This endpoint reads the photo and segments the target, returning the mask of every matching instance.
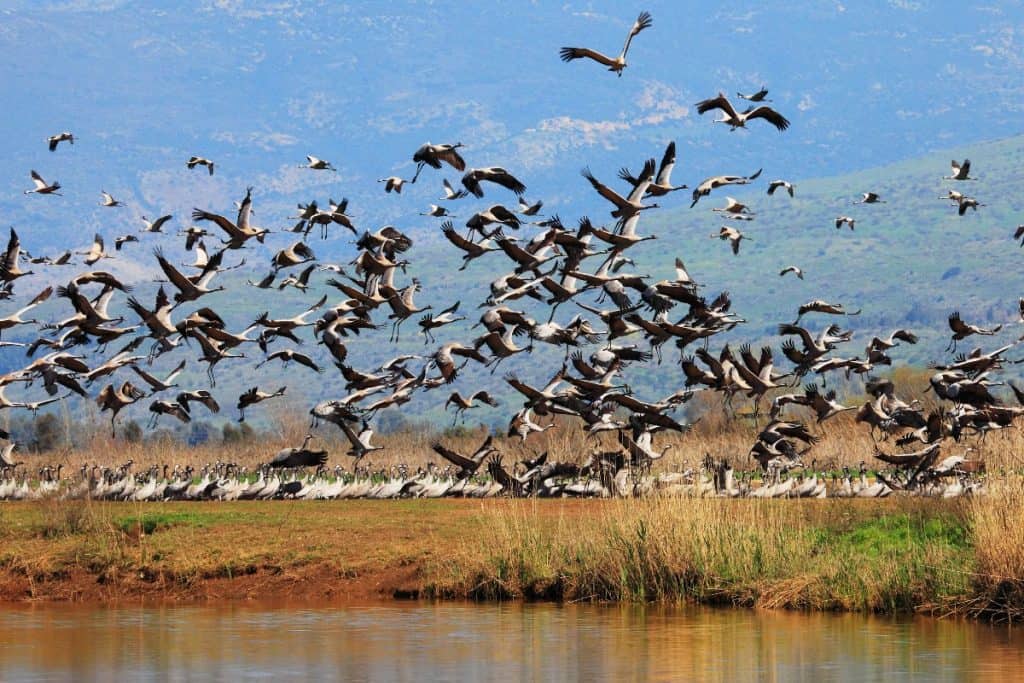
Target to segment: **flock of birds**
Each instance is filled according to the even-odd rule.
[[[254,189],[249,187],[232,216],[196,207],[181,235],[196,261],[179,265],[159,246],[151,252],[164,278],[154,294],[132,293],[136,286],[94,266],[169,226],[172,215],[146,220],[139,234],[117,236],[113,255],[98,233],[88,251],[48,257],[29,254],[13,227],[0,264],[0,298],[15,300],[15,284],[38,266],[51,281],[79,255],[85,267],[56,287],[48,285],[0,321],[0,332],[33,325],[38,334],[32,341],[1,341],[9,354],[22,347],[31,362],[0,377],[0,409],[36,410],[75,394],[96,402],[116,433],[119,413],[145,400],[154,426],[161,417],[190,423],[197,411],[220,412],[215,372],[257,346],[265,363],[297,364],[310,382],[335,365],[348,393],[312,406],[312,428],[330,422],[348,439],[351,468],[328,465],[329,452],[311,447],[314,436],[272,455],[254,472],[226,463],[181,468],[83,467],[78,477],[63,477],[63,466],[35,468],[17,459],[13,441],[0,454],[0,500],[59,495],[131,500],[441,496],[612,496],[654,492],[765,497],[884,496],[896,491],[922,495],[960,495],[980,490],[985,462],[971,459],[963,441],[1011,426],[1023,410],[990,392],[1016,341],[987,352],[976,349],[936,368],[929,384],[941,407],[925,412],[920,401],[901,398],[893,382],[875,376],[876,369],[892,365],[891,350],[918,340],[909,329],[870,339],[861,355],[836,355],[855,335],[838,324],[807,325],[821,315],[847,319],[858,314],[837,303],[813,298],[797,308],[796,320],[778,325],[788,369],[777,367],[774,349],[724,345],[712,353],[713,338],[744,323],[726,291],[710,297],[678,258],[674,278],[657,281],[638,273],[628,250],[657,236],[640,232],[641,217],[689,186],[673,184],[677,148],[670,141],[660,161],[645,159],[636,174],[623,167],[615,184],[601,181],[587,168],[582,173],[615,220],[605,227],[581,216],[573,228],[524,197],[527,185],[503,166],[468,166],[463,144],[426,144],[413,152],[414,176],[381,178],[386,193],[398,195],[425,172],[461,172],[461,188],[443,178],[441,197],[421,215],[443,219],[439,229],[462,260],[461,268],[485,258],[496,273],[478,321],[480,335],[437,341],[469,317],[460,301],[443,307],[418,303],[421,281],[406,275],[414,240],[394,226],[358,229],[347,200],[299,203],[293,228],[272,231],[253,222]],[[408,403],[417,392],[443,391],[457,419],[481,405],[499,405],[491,391],[450,391],[468,363],[495,370],[508,358],[531,353],[538,343],[563,348],[563,361],[544,384],[533,385],[510,373],[503,381],[523,401],[510,417],[506,436],[525,444],[548,429],[580,429],[589,436],[613,432],[616,446],[585,453],[583,462],[554,462],[544,453],[507,467],[492,436],[468,455],[437,442],[432,449],[447,465],[376,470],[363,459],[381,449],[372,426],[379,411]],[[728,409],[739,396],[751,400],[755,421],[767,418],[748,454],[763,470],[761,487],[732,472],[737,458],[707,456],[698,471],[650,473],[671,446],[654,445],[666,433],[684,434],[692,426],[673,415],[699,391],[721,395]],[[233,253],[283,236],[265,278],[237,286],[308,292],[318,277],[335,292],[289,316],[260,315],[236,332],[202,298],[226,288],[221,273],[242,266]],[[871,482],[865,462],[857,473],[820,470],[806,458],[819,438],[805,420],[823,423],[846,411],[903,450],[877,451],[879,465]],[[357,369],[346,340],[388,326],[394,343],[412,317],[432,352],[398,355],[378,367]],[[791,125],[761,91],[737,96],[752,105],[740,112],[722,92],[697,104],[697,113],[722,112],[716,121],[735,129],[761,119],[783,132]],[[680,389],[656,400],[640,400],[626,379],[631,366],[666,362],[662,349],[670,342],[679,350]],[[340,228],[352,236],[359,253],[347,266],[318,262],[309,240],[314,228],[324,240]],[[653,23],[646,11],[635,20],[620,54],[615,59],[588,48],[563,47],[562,60],[592,59],[621,77],[631,41]],[[757,219],[751,207],[730,198],[711,211],[726,222],[716,234],[738,255],[745,235],[735,224]],[[826,376],[838,372],[862,378],[872,399],[860,406],[844,406],[826,386]],[[691,190],[691,208],[720,188],[757,183],[760,173],[708,177]],[[446,207],[495,192],[509,192],[516,204],[479,206],[460,229]],[[254,386],[236,398],[240,422],[256,405],[286,396],[287,386],[269,390]],[[956,312],[949,319],[952,351],[962,339],[999,333],[964,321]],[[43,322],[26,316],[55,295],[67,308],[67,318]],[[205,364],[210,387],[179,386],[177,380],[190,362]],[[32,171],[33,195],[60,195],[61,186]],[[954,189],[947,195],[961,214],[984,205]],[[767,195],[795,194],[794,184],[781,179],[768,182]],[[952,164],[951,182],[973,181],[966,161]],[[319,172],[335,170],[331,162],[310,155],[303,167]],[[76,138],[65,131],[47,139],[51,152]],[[185,165],[215,172],[213,160],[193,155]],[[157,359],[181,357],[166,374],[150,369]],[[3,390],[18,383],[28,390],[20,400],[7,399]],[[856,204],[882,204],[880,195],[868,190]],[[855,229],[855,218],[839,215],[834,226]],[[804,277],[802,268],[788,264],[778,274]],[[316,352],[297,349],[311,331]],[[103,190],[102,207],[124,206]],[[1024,393],[1012,386],[1018,404],[1024,404]]]

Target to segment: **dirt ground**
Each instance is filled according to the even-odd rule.
[[[0,601],[185,601],[275,599],[348,601],[418,596],[426,569],[444,560],[447,552],[487,532],[487,518],[504,506],[525,504],[506,500],[449,500],[389,501],[259,501],[187,503],[95,503],[73,502],[7,503],[0,510]],[[551,500],[528,502],[531,514],[554,518],[595,511],[604,501]]]

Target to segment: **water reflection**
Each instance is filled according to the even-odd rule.
[[[0,680],[168,680],[264,678],[279,680],[555,680],[574,679],[735,681],[754,678],[771,681],[953,679],[1000,680],[1024,670],[1024,638],[1019,631],[959,621],[746,611],[594,606],[421,604],[390,603],[316,608],[305,605],[223,605],[215,607],[150,607],[104,608],[58,605],[6,607],[0,614]]]

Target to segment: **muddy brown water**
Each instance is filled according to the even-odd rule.
[[[1006,682],[1024,679],[1024,631],[959,620],[639,606],[432,604],[393,602],[330,606],[302,604],[224,604],[213,606],[106,607],[73,605],[6,605],[0,608],[0,681],[370,680],[375,681],[578,680],[824,681],[835,680],[988,680]]]

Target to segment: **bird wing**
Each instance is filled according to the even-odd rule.
[[[969,331],[969,328],[961,319],[959,312],[953,312],[948,319],[949,328],[956,334],[961,334]]]
[[[20,254],[20,242],[18,236],[12,227],[11,227],[9,240],[0,269],[4,271],[8,271],[15,268]]]
[[[322,372],[321,368],[308,356],[300,353],[292,352],[291,354],[291,359],[314,370],[319,373]]]
[[[798,335],[802,341],[806,350],[814,347],[814,339],[809,331],[799,326],[790,324],[780,324],[778,330],[780,335]]]
[[[641,12],[631,28],[623,47],[620,58],[624,60],[631,44],[632,38],[645,29],[650,27],[653,22],[649,12]]]
[[[765,106],[761,106],[752,110],[745,114],[747,119],[761,118],[764,119],[773,125],[780,131],[786,130],[790,124],[789,120],[770,107]]]
[[[249,223],[251,216],[252,194],[253,187],[247,187],[246,194],[239,206],[236,222],[237,227],[239,231],[246,231],[249,227]]]
[[[90,248],[88,255],[88,258],[93,259],[97,259],[103,254],[104,248],[104,242],[101,236],[97,232],[94,236],[94,241]]]
[[[200,221],[209,221],[214,223],[232,238],[240,237],[244,235],[237,225],[224,217],[220,215],[204,211],[197,208],[193,210],[192,216],[193,220]]]
[[[676,158],[676,151],[675,142],[671,141],[668,145],[662,159],[658,170],[657,181],[657,185],[669,185],[671,174],[675,164]]]
[[[456,170],[461,172],[465,170],[465,161],[453,146],[449,146],[438,152],[435,152],[435,156],[439,159],[449,164]]]
[[[195,285],[187,278],[183,275],[164,257],[161,249],[158,248],[153,252],[161,268],[172,284],[183,293],[195,291]]]
[[[560,57],[562,61],[567,62],[581,58],[588,58],[604,65],[610,67],[616,64],[616,60],[589,48],[571,47],[563,47],[560,51]]]
[[[716,97],[707,99],[697,103],[697,110],[700,115],[714,109],[720,109],[731,119],[737,119],[738,115],[734,108],[725,95],[720,92]]]
[[[501,205],[493,205],[489,210],[491,214],[501,222],[506,223],[517,225],[521,224],[519,218],[509,209]]]
[[[526,186],[505,169],[500,167],[492,167],[484,170],[484,174],[483,179],[496,183],[508,189],[518,195],[523,194],[526,190]]]
[[[136,365],[131,365],[132,369],[155,391],[161,391],[164,387],[164,383]]]
[[[439,443],[435,443],[430,446],[436,453],[461,469],[473,471],[478,467],[478,463],[446,447]]]
[[[616,192],[600,182],[594,177],[589,168],[584,168],[581,173],[590,183],[592,186],[600,195],[620,208],[628,205],[628,201]]]
[[[486,390],[482,390],[473,394],[470,398],[470,402],[475,401],[479,401],[487,404],[493,406],[497,406],[498,404],[496,400],[492,398]]]
[[[460,249],[467,252],[474,252],[480,249],[479,245],[461,236],[455,229],[451,221],[447,221],[440,227],[446,238],[455,246]]]

